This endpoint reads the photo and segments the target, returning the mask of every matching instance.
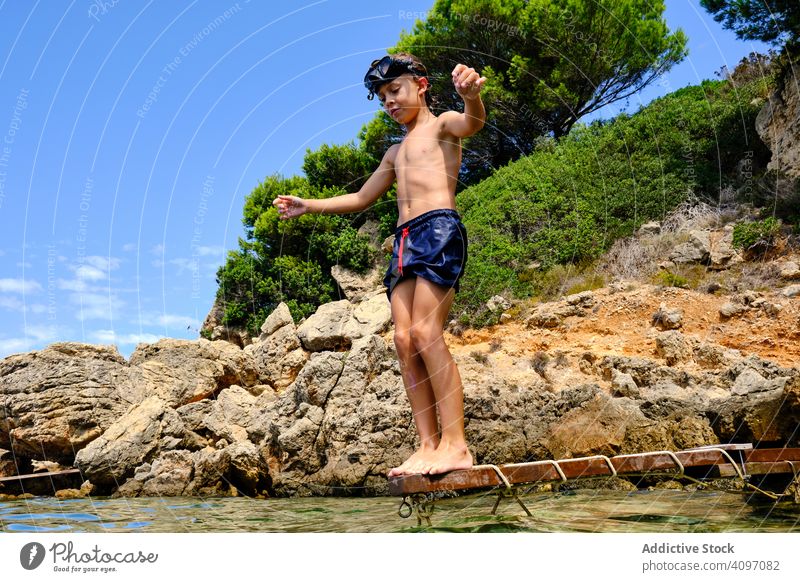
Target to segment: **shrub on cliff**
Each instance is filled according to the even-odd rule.
[[[699,86],[687,87],[657,100],[633,115],[622,114],[614,120],[575,127],[570,135],[557,142],[550,139],[541,142],[534,153],[497,171],[493,176],[459,194],[459,204],[469,236],[469,265],[454,308],[463,323],[482,324],[492,322],[492,316],[482,307],[486,298],[499,294],[527,297],[538,295],[543,272],[555,265],[579,265],[589,263],[607,250],[617,238],[629,235],[645,221],[662,219],[669,211],[691,196],[715,202],[724,188],[741,187],[741,161],[746,161],[752,169],[765,167],[770,153],[755,134],[754,123],[759,107],[758,98],[766,92],[763,79],[736,88],[727,81],[705,81]]]
[[[292,221],[281,221],[272,202],[278,194],[289,194],[309,198],[323,198],[345,193],[336,183],[341,180],[354,181],[361,177],[347,173],[358,165],[342,163],[343,149],[330,148],[321,154],[306,156],[315,169],[308,174],[313,178],[269,176],[246,197],[243,220],[246,237],[239,239],[239,250],[230,252],[226,262],[217,272],[218,298],[222,300],[225,312],[223,323],[233,326],[243,326],[255,335],[267,315],[282,301],[286,301],[295,320],[311,315],[321,303],[338,299],[337,286],[330,273],[330,268],[337,264],[363,273],[373,261],[366,237],[358,236],[357,229],[366,219],[366,214],[345,216],[331,215],[305,215]],[[326,171],[325,164],[330,160],[341,164]],[[355,149],[349,153],[355,158],[359,152]],[[361,160],[361,164],[368,164],[370,160]],[[379,214],[381,207],[372,211]]]

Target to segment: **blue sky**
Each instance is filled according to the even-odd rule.
[[[126,358],[140,341],[151,342],[161,337],[195,338],[216,294],[215,271],[242,234],[241,211],[246,194],[268,174],[299,174],[305,149],[352,140],[377,109],[361,85],[366,63],[382,55],[433,1],[359,2],[349,0],[261,2],[255,0],[187,2],[109,0],[0,0],[0,283],[0,356],[41,348],[57,340],[117,345]],[[667,0],[666,18],[671,28],[682,27],[690,38],[690,56],[659,83],[622,106],[634,110],[651,99],[705,78],[763,45],[740,41],[713,21],[694,0]],[[605,118],[618,112],[618,107],[601,112]]]

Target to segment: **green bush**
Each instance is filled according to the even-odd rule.
[[[680,275],[666,271],[659,271],[656,276],[657,283],[666,287],[689,288],[689,283],[688,279]]]
[[[779,233],[782,225],[781,221],[773,217],[769,217],[763,220],[752,222],[740,222],[735,225],[733,231],[733,244],[735,248],[748,250],[756,246],[771,246],[774,242],[776,237]]]
[[[246,238],[239,240],[239,251],[230,252],[226,262],[217,272],[218,296],[223,302],[225,314],[222,322],[228,325],[245,327],[255,335],[268,314],[282,301],[286,301],[294,318],[298,320],[313,313],[319,305],[339,298],[338,287],[330,272],[332,265],[340,265],[361,273],[366,271],[374,258],[367,238],[358,234],[357,229],[366,219],[366,215],[305,215],[291,220],[281,221],[271,202],[281,193],[308,198],[324,198],[346,193],[330,179],[337,172],[342,180],[354,178],[341,168],[345,163],[341,158],[355,155],[349,147],[325,149],[336,161],[327,182],[322,181],[325,158],[319,152],[308,156],[307,165],[317,181],[315,186],[305,178],[270,176],[257,186],[246,199],[243,214]]]

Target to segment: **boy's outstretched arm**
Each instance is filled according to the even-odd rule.
[[[485,122],[486,115],[484,106],[480,97],[480,91],[486,81],[486,77],[481,77],[474,69],[459,63],[452,72],[453,81],[457,92],[465,102],[464,113],[452,111],[445,112],[440,116],[443,126],[443,130],[458,137],[469,137],[481,129]]]
[[[396,178],[394,168],[394,164],[399,144],[390,147],[385,154],[379,166],[364,184],[358,192],[333,197],[325,199],[304,199],[294,196],[280,195],[271,203],[278,208],[279,218],[283,220],[296,217],[306,213],[333,214],[342,214],[362,211],[374,202],[391,187]]]

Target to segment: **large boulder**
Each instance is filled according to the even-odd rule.
[[[293,382],[308,359],[308,354],[301,346],[297,331],[288,308],[285,303],[281,303],[268,317],[261,328],[262,332],[257,341],[244,348],[244,352],[252,358],[258,371],[261,381],[271,386],[277,390],[282,390]]]
[[[188,431],[175,410],[167,403],[156,396],[151,396],[132,408],[106,430],[101,436],[79,451],[75,458],[75,463],[89,480],[96,485],[119,485],[139,466],[152,460],[158,452],[174,449],[197,447],[198,443],[191,431]]]
[[[144,394],[142,388],[130,382],[128,364],[114,346],[98,346],[76,343],[55,343],[42,350],[9,356],[0,361],[0,447],[13,449],[18,456],[71,463],[76,451],[98,437],[133,403],[141,399]]]
[[[570,410],[550,426],[546,445],[553,459],[601,454],[610,456],[620,452],[627,433],[634,427],[641,427],[650,424],[634,401],[626,398],[612,398],[602,392],[598,391],[592,399]]]
[[[295,382],[285,391],[273,398],[261,395],[252,409],[251,419],[248,425],[249,440],[264,447],[266,455],[270,461],[276,490],[287,494],[286,483],[294,479],[305,481],[321,467],[324,451],[316,446],[328,396],[340,378],[346,354],[342,352],[313,353]]]
[[[711,253],[711,241],[708,231],[694,230],[689,232],[689,240],[685,243],[679,245],[670,253],[669,260],[675,263],[708,263]]]
[[[245,387],[254,387],[260,384],[259,374],[250,354],[225,341],[210,341],[202,338],[198,340],[163,339],[153,344],[139,344],[130,359],[130,379],[135,385],[146,387],[147,395],[155,395],[174,408],[207,398],[234,384]]]
[[[151,462],[143,464],[136,468],[134,475],[121,485],[115,493],[116,497],[157,496],[214,496],[237,495],[241,492],[250,495],[262,495],[269,484],[268,469],[257,448],[251,443],[237,443],[220,450],[209,447],[192,452],[188,450],[172,450],[163,452]]]
[[[730,396],[716,399],[709,408],[709,416],[713,421],[714,430],[722,440],[732,440],[765,443],[796,443],[798,439],[797,430],[797,415],[793,407],[793,393],[800,374],[796,368],[785,369],[773,363],[754,356],[750,356],[739,361],[724,372],[730,387]]]
[[[340,349],[348,349],[355,339],[386,331],[391,323],[391,310],[388,300],[383,292],[377,292],[356,305],[344,300],[322,305],[297,330],[297,334],[304,348],[310,351],[318,351]]]
[[[735,264],[743,262],[743,259],[735,249],[733,243],[733,229],[728,227],[720,231],[715,231],[710,234],[710,247],[709,264],[710,268],[718,270],[727,269]]]
[[[114,496],[134,497],[138,496],[159,497],[172,497],[185,495],[185,491],[193,476],[194,466],[192,454],[189,450],[171,450],[165,452],[150,463],[145,463],[136,468],[134,475],[119,487]]]
[[[350,341],[343,329],[350,318],[353,306],[348,300],[342,300],[321,305],[314,314],[309,317],[298,327],[297,334],[304,348],[310,351],[322,351],[349,347]]]
[[[764,143],[769,147],[772,153],[772,158],[768,165],[768,170],[777,170],[793,178],[800,178],[800,90],[789,74],[780,87],[769,98],[759,113],[756,119],[756,130]]]
[[[221,392],[217,399],[212,401],[209,412],[203,420],[205,428],[219,438],[224,439],[228,442],[241,442],[249,440],[247,430],[257,398],[239,386],[233,386]]]
[[[385,472],[389,467],[386,461],[386,453],[408,437],[410,413],[394,357],[380,336],[372,335],[354,340],[350,352],[315,352],[292,386],[261,411],[251,424],[250,432],[251,440],[262,443],[270,463],[273,486],[276,493],[303,495],[325,493],[329,487],[366,487],[375,492],[386,487]]]
[[[360,301],[378,289],[383,289],[383,280],[385,268],[381,265],[375,265],[366,274],[360,274],[345,267],[338,265],[334,265],[331,269],[331,274],[344,293],[347,300],[354,302]]]
[[[661,357],[665,359],[668,365],[673,366],[679,363],[683,363],[691,360],[693,350],[690,342],[678,331],[672,330],[659,333],[656,337],[656,353]]]
[[[380,334],[388,330],[392,322],[391,307],[384,291],[379,291],[367,297],[353,308],[350,319],[345,323],[343,331],[344,335],[349,338],[351,342],[356,339],[375,334]]]

